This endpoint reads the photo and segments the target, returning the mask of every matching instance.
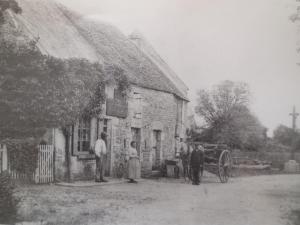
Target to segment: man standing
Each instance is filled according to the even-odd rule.
[[[199,144],[198,143],[196,147],[191,154],[190,165],[192,170],[193,180],[193,185],[198,185],[200,184],[200,180],[199,175],[201,169],[201,173],[202,172],[204,161],[204,148]]]
[[[180,146],[181,148],[180,140],[179,136],[175,136],[175,158],[179,158],[180,156]]]
[[[108,182],[104,178],[105,167],[107,150],[105,140],[106,142],[106,135],[103,131],[101,134],[101,138],[96,141],[95,146],[96,164],[96,177],[95,181],[98,182]]]

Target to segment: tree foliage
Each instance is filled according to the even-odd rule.
[[[297,134],[293,129],[283,125],[280,125],[274,130],[273,135],[273,139],[279,143],[288,146],[292,146],[293,143],[297,135]]]
[[[120,67],[113,64],[106,64],[104,67],[105,74],[106,74],[108,78],[107,82],[109,83],[110,82],[116,85],[117,89],[119,89],[120,93],[124,96],[126,96],[130,89],[130,83],[127,76],[125,75],[125,71]]]
[[[295,152],[300,152],[300,135],[298,134],[293,141],[292,146],[292,150]]]
[[[196,109],[196,113],[203,118],[206,123],[207,128],[202,133],[199,137],[202,141],[217,143],[225,143],[232,147],[242,148],[243,149],[256,150],[263,145],[266,138],[266,128],[263,127],[259,121],[251,112],[248,107],[250,100],[250,93],[248,85],[244,83],[237,83],[230,81],[225,81],[215,86],[214,86],[212,90],[200,90],[198,94],[198,103]]]
[[[273,140],[276,141],[276,142],[289,147],[294,151],[300,151],[300,136],[299,132],[294,131],[293,129],[288,127],[284,125],[280,125],[274,130],[273,135]]]

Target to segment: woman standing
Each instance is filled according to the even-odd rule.
[[[138,182],[134,179],[139,179],[140,177],[140,162],[138,154],[136,148],[136,142],[134,141],[132,141],[130,145],[128,157],[129,158],[128,169],[128,175],[129,183],[136,183]]]

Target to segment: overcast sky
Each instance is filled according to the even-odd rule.
[[[291,126],[291,118],[289,114],[295,104],[300,112],[300,68],[297,64],[300,59],[296,52],[297,43],[300,39],[299,31],[295,25],[289,20],[289,16],[296,11],[296,0],[168,0],[56,0],[92,18],[108,21],[117,26],[127,35],[135,30],[140,31],[164,59],[190,88],[191,105],[195,104],[197,90],[201,88],[208,88],[212,85],[224,80],[243,81],[249,83],[253,95],[251,108],[265,126],[272,130],[280,124]],[[300,118],[298,118],[298,127],[300,127]]]

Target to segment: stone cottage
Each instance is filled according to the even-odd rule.
[[[96,118],[82,118],[70,127],[70,136],[66,139],[60,128],[50,129],[45,136],[45,141],[55,146],[55,163],[57,179],[64,179],[67,171],[73,179],[82,179],[92,177],[95,169],[95,157],[89,151],[102,131],[108,134],[107,144],[108,148],[108,162],[106,166],[106,176],[116,176],[120,165],[131,141],[134,140],[138,143],[137,147],[141,160],[143,176],[147,176],[154,170],[158,170],[165,159],[173,159],[175,155],[175,136],[184,138],[186,129],[187,111],[188,100],[187,95],[188,89],[184,84],[151,47],[148,52],[136,43],[133,36],[127,37],[116,28],[103,22],[93,21],[67,9],[63,6],[51,0],[17,0],[23,11],[21,15],[9,14],[11,26],[32,38],[39,38],[38,47],[42,52],[62,59],[73,58],[83,58],[92,62],[109,63],[115,64],[124,70],[131,84],[131,91],[126,99],[121,98],[116,87],[112,84],[106,86],[106,102],[103,106],[103,113]],[[70,152],[72,157],[66,157],[66,152]]]

